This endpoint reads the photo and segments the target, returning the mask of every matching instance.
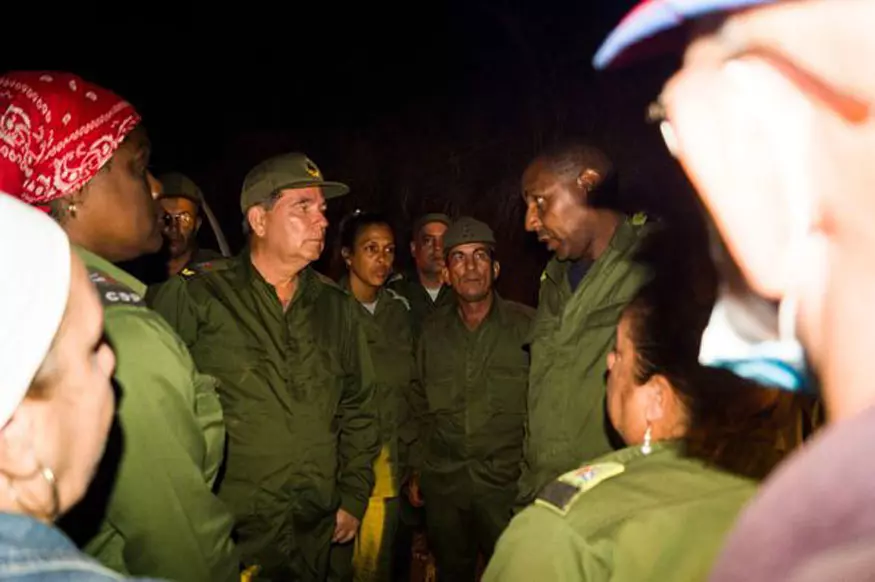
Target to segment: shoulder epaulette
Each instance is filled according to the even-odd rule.
[[[229,263],[227,259],[219,259],[187,265],[178,274],[184,278],[188,279],[211,272],[221,270],[227,267]]]
[[[313,274],[318,281],[332,288],[345,294],[348,293],[341,287],[335,281],[329,277],[317,271],[313,270],[312,271]]]
[[[386,288],[387,294],[393,299],[401,302],[404,306],[407,311],[411,311],[411,305],[407,298],[404,297],[392,289]]]
[[[606,462],[587,465],[573,471],[566,473],[545,487],[535,500],[535,504],[544,507],[561,515],[565,516],[581,496],[601,483],[624,472],[626,467],[622,464],[615,462]]]
[[[139,294],[126,285],[118,281],[107,274],[97,269],[89,268],[89,278],[95,286],[102,304],[104,307],[129,306],[146,307],[145,299]]]

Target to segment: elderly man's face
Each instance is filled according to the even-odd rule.
[[[479,302],[487,298],[492,291],[494,281],[497,277],[499,272],[499,264],[493,260],[491,247],[483,243],[465,243],[457,246],[450,250],[447,256],[444,278],[448,281],[459,299],[466,302]]]
[[[262,234],[270,251],[283,261],[300,262],[308,263],[318,259],[324,247],[326,230],[329,224],[325,216],[326,204],[320,187],[309,187],[283,190],[279,199],[270,210],[265,213]]]

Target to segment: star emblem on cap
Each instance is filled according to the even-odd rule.
[[[311,161],[307,160],[305,167],[306,170],[309,175],[314,178],[320,178],[320,172],[318,168]]]

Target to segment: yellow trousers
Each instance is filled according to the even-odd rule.
[[[400,519],[400,501],[393,489],[387,450],[384,448],[375,463],[375,486],[359,530],[354,540],[350,543],[333,545],[331,551],[328,581],[333,582],[388,582],[391,578],[395,541]]]

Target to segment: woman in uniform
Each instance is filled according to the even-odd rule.
[[[155,182],[148,170],[151,146],[136,109],[118,96],[71,73],[18,71],[0,76],[0,141],[5,148],[0,156],[0,189],[49,213],[66,233],[78,258],[84,263],[105,310],[105,329],[119,360],[113,377],[122,390],[118,410],[120,431],[111,433],[106,457],[87,496],[62,525],[86,551],[108,567],[120,573],[182,580],[239,581],[239,559],[231,537],[233,515],[211,491],[223,458],[225,430],[214,378],[199,374],[186,347],[163,318],[144,304],[145,285],[116,264],[159,250],[162,241],[154,198]]]
[[[564,475],[543,489],[535,503],[515,518],[502,537],[483,580],[488,581],[635,581],[686,582],[704,579],[728,529],[758,483],[801,438],[787,428],[798,405],[792,394],[761,388],[722,370],[701,367],[698,363],[700,340],[711,306],[696,307],[696,301],[670,276],[649,283],[625,310],[618,327],[615,349],[608,356],[607,412],[625,447]]]
[[[340,257],[347,272],[339,282],[360,306],[362,326],[366,334],[376,380],[376,397],[379,414],[382,451],[375,463],[375,484],[360,531],[351,547],[336,546],[332,551],[332,580],[389,581],[395,533],[398,527],[400,478],[405,474],[402,464],[406,456],[406,443],[411,440],[398,432],[407,411],[406,398],[414,366],[410,311],[407,300],[385,286],[393,270],[396,247],[394,233],[387,219],[381,215],[357,210],[343,219],[340,226]]]

